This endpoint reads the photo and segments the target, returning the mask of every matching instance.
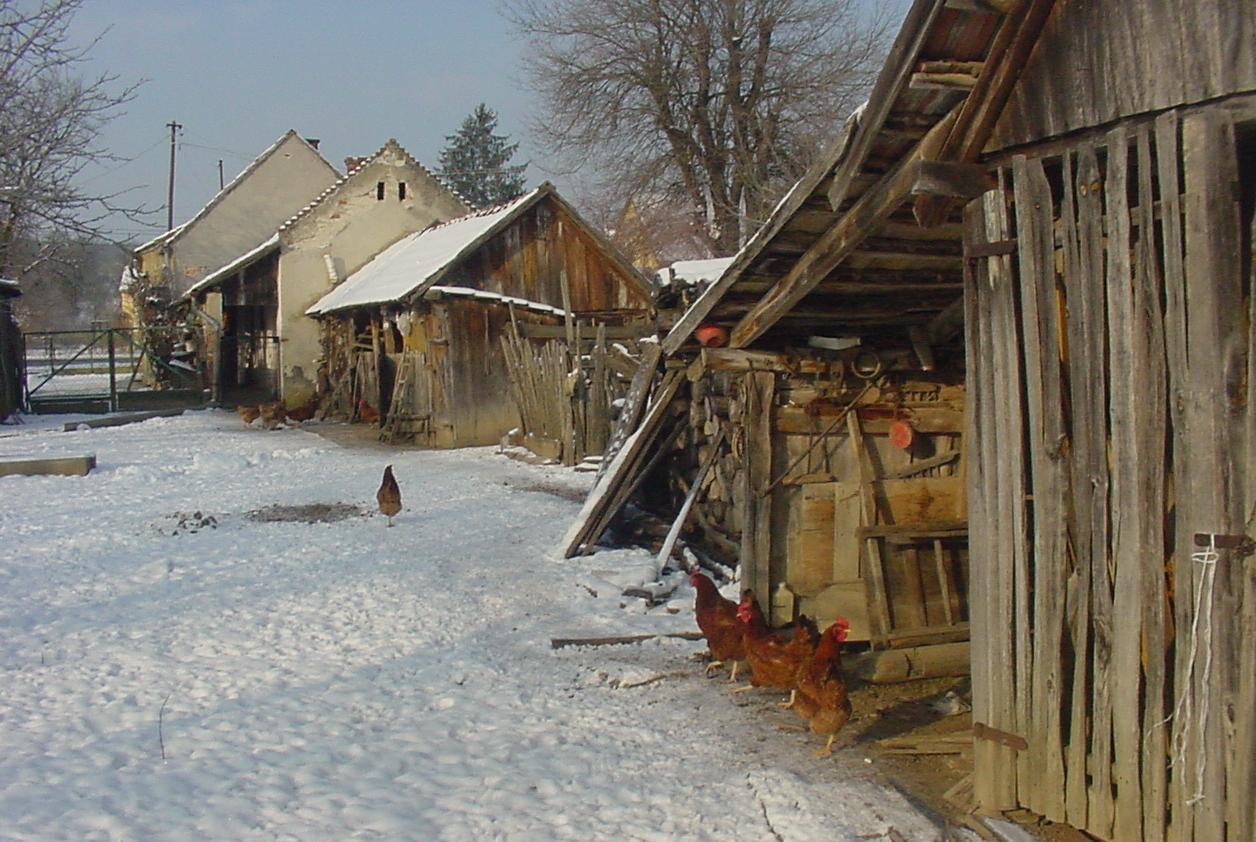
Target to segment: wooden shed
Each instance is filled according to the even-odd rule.
[[[446,447],[492,444],[520,423],[520,384],[512,381],[502,337],[542,341],[569,338],[574,346],[576,323],[583,324],[586,338],[593,339],[597,324],[622,336],[653,332],[650,284],[598,233],[585,223],[548,183],[515,200],[430,227],[397,242],[329,292],[307,312],[323,321],[327,387],[334,410],[350,415],[363,399],[378,413],[387,433],[429,446]]]
[[[698,327],[724,328],[733,352],[703,352],[708,364],[723,357],[750,371],[730,415],[734,453],[746,453],[748,491],[781,477],[778,449],[767,418],[781,419],[814,363],[796,362],[792,347],[803,333],[910,347],[920,366],[962,374],[963,422],[960,466],[965,492],[975,739],[974,797],[985,811],[1024,808],[1107,840],[1251,840],[1256,837],[1256,483],[1256,318],[1252,261],[1256,185],[1256,5],[1215,0],[1120,2],[1109,0],[916,0],[866,105],[723,276],[664,341],[673,358],[686,356]],[[756,495],[735,496],[746,576],[775,575],[781,523]],[[946,338],[962,323],[963,353]],[[709,418],[721,414],[718,396],[700,411]]]

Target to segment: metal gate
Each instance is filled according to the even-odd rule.
[[[196,331],[185,324],[139,328],[117,328],[97,327],[89,330],[32,332],[24,334],[25,382],[25,411],[34,413],[103,412],[197,406],[206,402],[204,369],[197,357]]]

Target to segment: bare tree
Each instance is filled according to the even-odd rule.
[[[744,229],[756,227],[786,187],[804,170],[821,139],[832,132],[866,92],[883,52],[889,22],[884,13],[863,14],[859,0],[515,0],[506,5],[508,15],[528,41],[527,75],[544,106],[531,128],[538,141],[553,149],[575,169],[592,163],[615,190],[642,203],[679,200],[703,216],[710,250],[724,255],[737,249]]]
[[[98,194],[84,189],[79,176],[91,165],[120,160],[99,145],[100,130],[134,95],[138,85],[120,86],[111,74],[83,75],[78,72],[95,42],[75,46],[68,29],[83,0],[0,0],[0,277],[21,277],[56,253],[57,233],[70,232],[87,238],[103,238],[103,221],[117,213],[133,219],[143,213],[141,208],[126,206],[119,194]],[[33,250],[29,246],[32,241],[46,244]]]

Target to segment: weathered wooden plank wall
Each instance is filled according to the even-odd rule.
[[[1229,550],[1202,555],[1194,534],[1250,532],[1256,512],[1251,459],[1254,338],[1251,267],[1253,184],[1240,196],[1239,142],[1229,112],[1219,109],[1120,125],[1096,143],[1083,139],[1062,156],[1012,159],[1017,258],[1013,275],[994,258],[970,261],[966,303],[971,441],[976,445],[969,470],[975,721],[1025,737],[1029,747],[1018,758],[981,740],[976,745],[975,795],[986,806],[1004,808],[1012,801],[1106,839],[1252,840],[1252,805],[1256,592],[1252,567]],[[966,248],[1009,238],[1000,216],[1005,193],[994,191],[966,210]],[[1026,470],[1033,493],[1028,527],[1033,538],[1023,578],[1017,552]],[[1027,440],[1018,439],[1021,401],[1028,414]]]
[[[1075,130],[1104,125],[1121,118],[1204,101],[1230,93],[1256,91],[1256,4],[1237,0],[1057,0],[1037,49],[1033,52],[999,120],[988,149],[993,150],[1033,143]]]

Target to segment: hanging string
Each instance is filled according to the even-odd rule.
[[[1185,674],[1181,679],[1181,690],[1172,714],[1160,723],[1161,726],[1172,720],[1178,725],[1173,740],[1173,757],[1171,765],[1180,774],[1186,774],[1186,750],[1192,724],[1196,727],[1197,753],[1195,792],[1185,803],[1192,805],[1204,799],[1204,781],[1207,763],[1207,753],[1203,748],[1211,694],[1211,681],[1213,626],[1213,595],[1218,554],[1215,535],[1210,535],[1208,547],[1191,555],[1192,562],[1201,569],[1195,580],[1194,606]],[[1201,693],[1199,717],[1195,716],[1192,685],[1201,644],[1203,648],[1203,665],[1200,678]]]

